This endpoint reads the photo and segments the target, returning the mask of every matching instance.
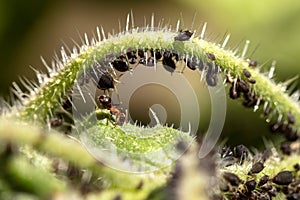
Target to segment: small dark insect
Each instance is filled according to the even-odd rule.
[[[258,185],[259,187],[267,183],[269,179],[269,176],[267,175],[262,176],[259,180]]]
[[[233,153],[234,151],[234,156],[239,159],[242,160],[244,160],[248,155],[249,151],[247,147],[241,144],[242,145],[238,145],[235,147],[234,148]]]
[[[144,184],[143,180],[142,179],[136,187],[137,191],[138,190],[142,189]]]
[[[247,191],[253,191],[255,189],[256,185],[256,181],[253,179],[246,181],[245,186],[246,184],[246,188],[249,190]]]
[[[246,77],[249,78],[251,77],[251,73],[246,69],[243,69],[243,72]]]
[[[252,167],[248,173],[248,175],[256,174],[261,172],[264,168],[265,167],[263,163],[259,161],[260,162],[257,162],[252,165]]]
[[[294,115],[290,112],[288,112],[287,117],[289,125],[290,124],[294,124],[295,123],[295,119]]]
[[[155,55],[155,59],[158,60],[162,58],[162,55],[160,50],[156,49],[157,50],[152,51],[154,50],[150,50],[151,56],[152,57],[154,58],[154,54]]]
[[[105,95],[102,95],[98,97],[98,100],[100,104],[100,108],[109,110],[111,114],[117,116],[115,117],[120,117],[121,113],[122,112],[115,107],[111,105],[111,99],[110,97]]]
[[[293,166],[296,172],[300,171],[300,164],[298,163],[297,163],[294,165]]]
[[[102,108],[109,109],[111,108],[111,99],[110,97],[105,95],[102,95],[98,97],[98,98],[99,103],[104,107]]]
[[[282,124],[278,123],[273,123],[275,124],[271,124],[270,129],[271,132],[276,133],[280,131]]]
[[[215,61],[216,59],[215,55],[211,53],[206,53],[206,55],[211,61]]]
[[[217,76],[217,72],[218,66],[213,63],[208,63],[208,70],[206,76],[206,81],[208,85],[214,87],[212,86],[216,86],[218,81]]]
[[[100,76],[98,83],[97,88],[103,90],[107,90],[111,88],[114,88],[114,80],[112,76],[109,72],[104,72],[101,74],[101,78]]]
[[[281,192],[285,194],[289,194],[290,193],[289,190],[288,186],[282,186],[281,188]]]
[[[137,58],[136,53],[133,49],[134,48],[129,48],[126,53],[128,59],[136,59]]]
[[[296,141],[299,137],[297,133],[297,130],[292,130],[294,129],[290,128],[288,129],[283,133],[286,139],[291,142]]]
[[[249,90],[249,86],[244,80],[238,79],[238,83],[237,81],[238,85],[238,87],[241,91],[242,92],[247,94],[248,93],[250,89]]]
[[[198,65],[199,70],[202,71],[204,69],[205,65],[203,60],[201,59],[200,58]]]
[[[169,51],[165,51],[163,55],[163,59],[162,62],[166,70],[172,72],[176,69],[176,67],[175,63],[173,59],[174,55]],[[176,55],[175,56],[176,58]]]
[[[234,82],[230,88],[229,93],[230,98],[232,99],[236,99],[240,97],[240,91],[238,90],[237,89],[235,85],[234,86]]]
[[[117,58],[111,63],[114,68],[118,71],[120,72],[124,72],[129,70],[129,67],[127,63],[126,58],[124,55],[122,55],[118,58]]]
[[[286,155],[290,155],[292,151],[292,150],[289,144],[287,143],[283,143],[280,145],[280,149],[282,153]]]
[[[256,80],[254,79],[249,79],[249,81],[248,79],[249,83],[254,84],[256,83]]]
[[[149,66],[154,66],[155,65],[155,61],[154,58],[150,57],[146,60],[148,61],[144,63],[146,64],[144,65]]]
[[[242,181],[236,174],[228,172],[224,172],[223,174],[223,178],[233,186],[238,186],[241,182],[242,184]]]
[[[258,64],[259,63],[255,60],[250,60],[249,62],[249,66],[252,67],[256,67]]]
[[[294,178],[292,173],[289,171],[284,171],[280,172],[276,175],[273,177],[272,182],[278,185],[287,185],[291,183],[293,179]]]
[[[261,159],[264,163],[272,154],[270,149],[266,149],[262,152]]]
[[[257,96],[252,96],[248,93],[246,94],[244,94],[245,100],[243,103],[244,106],[250,108],[256,105],[256,104],[258,100]]]
[[[217,74],[213,73],[211,73],[207,72],[206,77],[206,79],[207,85],[212,86],[212,87],[217,85],[218,79],[217,78]]]
[[[180,30],[180,32],[178,34],[174,39],[176,41],[188,41],[191,37],[193,34],[194,33],[187,30],[184,31]]]
[[[138,49],[138,56],[141,58],[145,58],[145,53],[142,49]]]
[[[185,61],[188,68],[192,70],[195,70],[197,67],[197,60],[194,56],[193,58],[188,58],[183,60]]]
[[[55,119],[50,122],[51,127],[53,127],[53,128],[61,126],[63,124],[63,120],[59,118],[57,119]]]

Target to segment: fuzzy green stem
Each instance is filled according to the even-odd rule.
[[[236,56],[230,51],[225,50],[215,44],[198,38],[194,38],[190,41],[185,42],[173,41],[177,33],[165,31],[150,31],[138,32],[134,31],[121,35],[117,37],[113,37],[103,41],[99,41],[95,46],[86,47],[86,50],[76,56],[72,56],[69,61],[62,65],[62,69],[51,77],[49,81],[42,85],[38,92],[33,96],[28,101],[19,111],[19,116],[23,118],[42,121],[47,118],[58,105],[60,100],[65,95],[65,92],[72,88],[77,74],[85,68],[91,67],[95,61],[103,59],[107,53],[113,53],[117,54],[131,47],[138,48],[161,49],[174,50],[182,54],[198,56],[200,58],[205,58],[206,53],[211,53],[215,55],[216,59],[216,63],[220,66],[223,71],[230,72],[234,78],[240,77],[243,78],[243,70],[246,69],[252,73],[252,77],[256,80],[256,84],[251,86],[259,98],[270,103],[271,107],[284,117],[290,112],[294,115],[296,123],[294,127],[300,128],[300,110],[299,103],[292,100],[286,93],[282,91],[281,86],[276,84],[267,77],[263,75],[256,69],[250,68],[245,60]]]

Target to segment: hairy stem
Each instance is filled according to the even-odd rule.
[[[284,119],[287,117],[287,113],[292,113],[295,118],[295,127],[300,128],[300,110],[299,103],[291,99],[288,94],[284,92],[281,84],[277,85],[266,76],[260,73],[258,69],[251,68],[246,60],[239,57],[235,56],[233,52],[226,50],[215,44],[196,37],[187,42],[174,41],[174,37],[176,37],[177,33],[163,30],[153,31],[146,30],[139,32],[134,30],[127,32],[111,38],[99,41],[94,45],[86,45],[82,47],[80,54],[74,53],[68,58],[63,50],[62,53],[63,61],[56,63],[60,70],[50,73],[50,77],[46,82],[42,83],[36,94],[29,99],[24,100],[24,105],[17,114],[22,118],[34,120],[45,120],[59,104],[62,97],[73,87],[78,73],[92,66],[95,61],[103,59],[107,53],[113,53],[117,54],[131,47],[137,48],[162,49],[173,50],[185,55],[191,55],[205,59],[207,53],[215,54],[216,62],[224,72],[230,72],[233,78],[243,78],[243,70],[246,69],[251,72],[252,76],[256,81],[256,84],[251,85],[252,89],[261,100],[268,102],[270,107],[274,110],[277,115],[283,115]]]

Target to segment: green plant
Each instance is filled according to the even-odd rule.
[[[251,178],[257,181],[261,178],[262,174],[247,174],[256,159],[265,161],[265,173],[272,177],[283,169],[291,171],[293,178],[288,184],[299,178],[299,172],[292,167],[299,161],[299,149],[290,149],[289,156],[277,156],[274,147],[271,157],[249,158],[247,151],[242,148],[240,156],[237,147],[234,151],[234,158],[239,161],[230,167],[222,166],[229,154],[214,160],[213,151],[210,156],[200,160],[195,158],[198,146],[193,137],[182,132],[165,126],[156,126],[149,131],[157,131],[156,137],[138,138],[141,134],[147,132],[149,128],[126,124],[122,126],[116,124],[116,116],[102,108],[96,110],[98,119],[97,123],[90,125],[88,120],[81,123],[91,133],[102,133],[93,135],[96,145],[103,142],[105,137],[109,137],[117,147],[131,153],[130,161],[138,163],[142,161],[136,154],[154,151],[156,148],[165,147],[166,153],[164,159],[169,159],[168,148],[179,145],[178,137],[185,142],[192,142],[191,148],[173,165],[169,166],[161,165],[162,158],[148,157],[144,154],[143,162],[160,170],[147,174],[130,174],[114,170],[100,163],[89,154],[84,149],[74,136],[67,137],[62,134],[68,127],[56,130],[51,123],[59,113],[63,120],[70,120],[66,110],[62,108],[64,103],[72,97],[71,91],[79,87],[78,76],[94,66],[96,62],[105,59],[108,54],[118,55],[125,52],[131,48],[136,51],[140,49],[156,52],[175,51],[186,59],[195,57],[218,68],[223,77],[231,87],[229,96],[235,100],[243,93],[244,105],[259,110],[264,113],[268,123],[273,123],[272,128],[274,132],[279,131],[283,132],[286,138],[291,141],[297,140],[297,132],[300,126],[300,116],[299,95],[296,91],[291,97],[286,90],[291,81],[276,84],[272,79],[273,66],[267,76],[262,74],[254,61],[244,58],[247,48],[247,43],[240,56],[225,48],[229,35],[222,44],[217,44],[204,40],[205,26],[200,33],[181,30],[171,30],[168,25],[161,25],[156,29],[152,20],[150,26],[141,31],[132,24],[131,30],[128,16],[125,32],[114,36],[108,35],[107,39],[103,29],[97,29],[97,36],[91,40],[85,34],[83,44],[78,46],[68,56],[65,50],[61,48],[61,57],[56,60],[54,66],[49,66],[44,62],[50,74],[37,73],[39,85],[24,81],[24,85],[30,91],[24,92],[14,83],[14,93],[20,99],[14,101],[12,106],[2,108],[4,114],[0,122],[1,160],[2,166],[0,184],[1,197],[10,198],[26,196],[30,198],[63,197],[70,195],[79,198],[120,199],[121,195],[125,199],[163,199],[170,198],[185,199],[213,198],[221,194],[229,198],[245,195],[250,191],[239,178],[233,177],[227,178],[222,171],[235,173],[243,180]],[[212,177],[216,178],[217,183],[229,182],[230,188],[221,192],[218,184],[214,184],[209,192],[205,192],[208,186],[206,181]],[[206,78],[207,84],[212,87],[216,84],[216,74]],[[254,195],[265,195],[261,188],[257,188]],[[217,160],[223,160],[216,170],[212,170]],[[280,160],[281,166],[276,165],[275,159]],[[293,195],[294,187],[290,186]],[[203,177],[202,181],[195,177]],[[235,179],[236,184],[229,179]],[[285,186],[276,185],[282,189]],[[80,94],[80,99],[85,97]],[[273,188],[275,183],[270,183]]]

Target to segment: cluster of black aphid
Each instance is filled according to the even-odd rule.
[[[230,147],[224,147],[219,150],[220,155],[221,159],[221,165],[225,167],[229,166],[236,163],[241,164],[247,159],[249,152],[248,148],[246,146],[242,145],[237,145],[237,146],[233,148],[233,150],[232,151]]]
[[[287,115],[287,121],[285,122],[277,122],[273,124],[271,124],[270,128],[271,132],[275,133],[279,133],[284,135],[283,136],[287,139],[286,140],[291,142],[296,141],[299,137],[298,133],[297,135],[297,130],[292,128],[292,126],[295,122],[295,118],[291,112],[288,112]]]
[[[250,85],[256,83],[255,79],[251,78],[251,74],[248,69],[244,69],[242,76],[235,79],[234,80],[230,73],[227,73],[226,78],[227,83],[231,84],[229,91],[229,97],[232,99],[237,99],[243,95],[244,100],[243,105],[248,108],[252,108],[259,105],[264,103],[264,100],[260,99],[251,89]],[[286,118],[284,122],[279,121],[273,124],[271,124],[270,128],[271,132],[276,133],[281,133],[285,137],[288,142],[296,141],[299,137],[297,133],[297,129],[293,129],[291,125],[295,124],[295,119],[294,115],[290,112],[288,112]],[[266,103],[263,109],[264,116],[268,116],[271,110],[271,106]],[[249,67],[257,67],[257,61],[251,60],[249,62]]]
[[[284,170],[271,177],[264,172],[262,172],[265,167],[264,163],[268,158],[269,154],[263,153],[257,161],[253,161],[252,166],[248,172],[248,176],[246,180],[242,180],[237,174],[230,172],[223,172],[221,180],[219,184],[220,191],[227,197],[231,199],[236,199],[240,200],[245,199],[252,199],[267,200],[271,199],[276,196],[280,193],[284,194],[288,200],[300,200],[300,178],[299,174],[300,168],[300,164],[296,162],[293,166],[294,170],[290,171]],[[233,158],[241,161],[244,155],[248,155],[247,148],[242,145],[237,145],[232,152],[229,147],[223,147],[220,151],[222,162],[227,162],[227,166],[233,164],[232,162],[228,164],[227,160]],[[242,151],[242,155],[240,158],[236,157],[239,155],[238,151]],[[261,173],[265,174],[258,179],[257,176]],[[219,199],[223,199],[220,196]]]
[[[205,58],[191,57],[181,55],[177,52],[172,50],[152,49],[140,49],[128,48],[126,52],[115,55],[111,53],[108,53],[103,60],[95,62],[93,66],[83,73],[83,76],[80,78],[79,83],[81,85],[88,83],[91,78],[97,85],[98,89],[105,90],[113,89],[118,78],[125,72],[133,70],[137,65],[142,65],[150,67],[154,67],[159,62],[161,62],[166,70],[172,73],[176,70],[177,67],[181,66],[182,68],[187,67],[192,70],[196,70],[197,69],[201,71],[206,72],[206,81],[209,86],[215,86],[218,80],[217,75],[220,70],[219,66],[215,62],[216,58],[215,58],[214,54],[207,53]]]

